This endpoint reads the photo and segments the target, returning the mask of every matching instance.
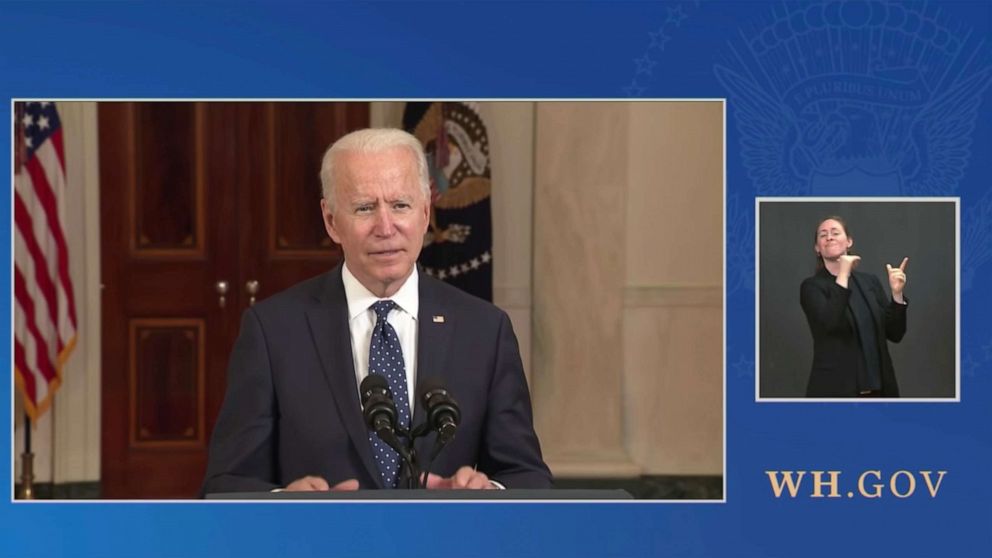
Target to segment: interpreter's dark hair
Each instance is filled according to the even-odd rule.
[[[827,220],[835,220],[840,224],[848,238],[852,238],[846,221],[842,217],[834,215],[830,215],[819,220],[816,224],[814,230],[814,245],[816,245],[818,241],[818,233],[820,224],[821,224]],[[816,270],[819,271],[825,267],[822,257],[819,253],[815,253],[816,261]]]

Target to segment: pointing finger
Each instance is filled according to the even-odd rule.
[[[886,264],[887,271],[890,275],[891,274],[894,268],[889,264]]]
[[[908,260],[910,258],[906,257],[905,256],[902,262],[899,267],[899,269],[904,272],[908,262]]]

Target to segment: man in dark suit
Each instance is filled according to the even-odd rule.
[[[431,466],[428,488],[547,488],[552,483],[533,428],[529,395],[513,330],[506,314],[490,304],[417,272],[416,264],[430,216],[430,193],[427,162],[418,139],[400,130],[363,130],[343,136],[325,154],[320,175],[325,193],[320,205],[328,235],[343,247],[344,263],[327,273],[303,282],[246,310],[229,365],[228,390],[212,438],[203,493],[242,491],[386,488],[397,486],[397,455],[364,425],[358,386],[369,373],[387,377],[402,423],[421,424],[426,413],[414,396],[416,385],[431,377],[438,378],[461,405],[461,421],[455,437]],[[416,443],[419,456],[430,454],[434,434]]]

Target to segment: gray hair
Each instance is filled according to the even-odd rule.
[[[342,136],[328,148],[323,157],[320,172],[323,196],[332,212],[335,206],[334,194],[335,154],[346,151],[354,151],[364,153],[378,153],[397,147],[406,148],[413,154],[417,164],[418,181],[426,201],[430,199],[430,181],[427,161],[422,144],[416,137],[405,131],[393,128],[369,128],[354,131]]]

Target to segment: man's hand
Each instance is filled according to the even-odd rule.
[[[331,487],[324,478],[315,476],[305,476],[290,483],[285,489],[285,491],[299,491],[303,492],[312,491],[353,491],[359,489],[359,482],[355,479],[348,479],[337,484]]]
[[[431,474],[428,475],[427,484],[427,489],[497,489],[492,484],[484,473],[477,471],[473,468],[468,466],[462,466],[451,478],[443,478],[437,475]]]
[[[886,264],[891,291],[893,299],[898,303],[903,303],[903,298],[902,294],[906,283],[905,269],[908,262],[908,257],[905,257],[902,262],[898,267],[894,267],[889,264]]]

